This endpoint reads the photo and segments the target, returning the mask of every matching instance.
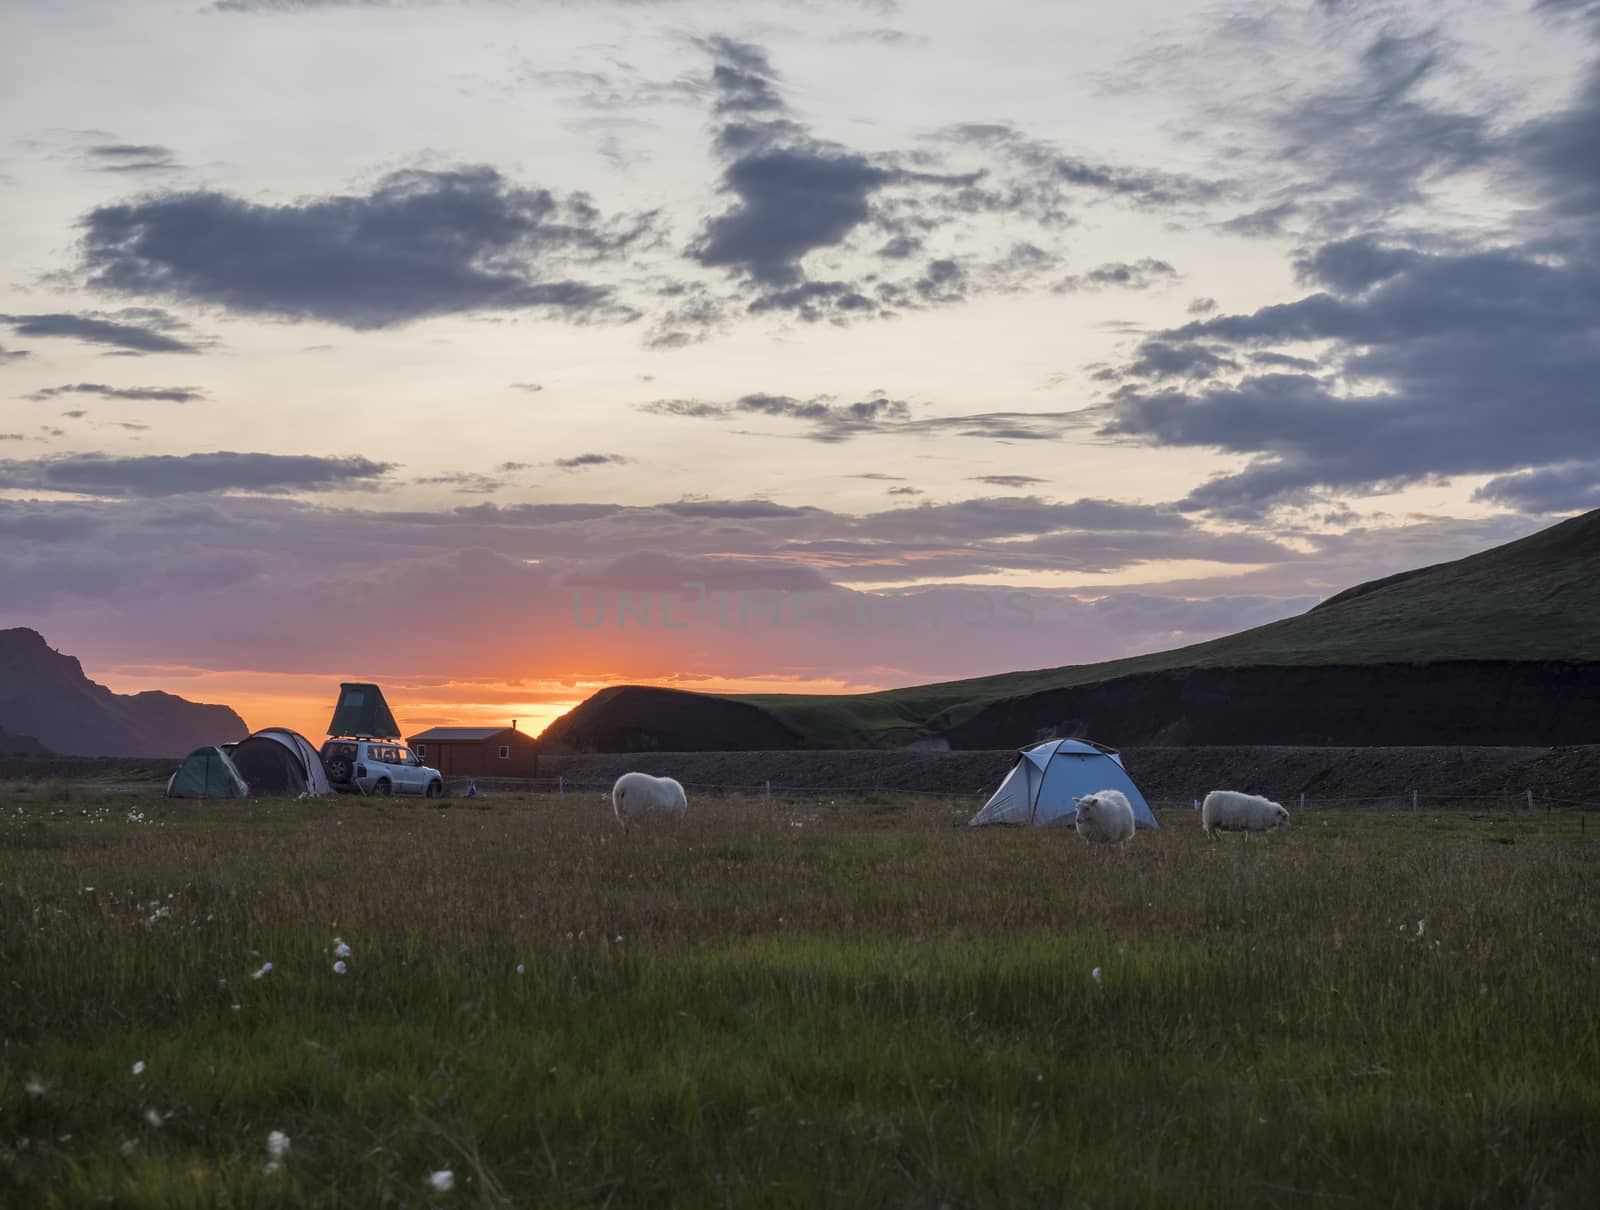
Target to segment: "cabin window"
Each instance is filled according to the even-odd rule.
[[[427,753],[426,751],[427,745],[424,743],[418,743],[413,745],[413,750],[416,756],[420,758],[425,758]]]
[[[498,755],[500,759],[509,759],[510,753],[510,749],[509,745],[500,745],[498,749]]]

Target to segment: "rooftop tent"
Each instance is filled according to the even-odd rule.
[[[236,746],[231,755],[232,763],[248,785],[252,796],[272,796],[325,795],[332,792],[318,752],[305,737],[288,728],[269,728],[254,733]]]
[[[1018,762],[977,815],[970,822],[970,826],[1000,823],[1038,826],[1073,823],[1077,814],[1075,800],[1098,790],[1117,789],[1125,794],[1133,808],[1137,825],[1148,828],[1160,828],[1150,808],[1124,769],[1120,757],[1114,750],[1077,739],[1053,739],[1020,751]]]
[[[394,739],[400,737],[400,731],[378,685],[367,683],[342,683],[340,693],[328,731],[329,736],[342,736]]]
[[[207,746],[196,749],[188,755],[170,778],[166,788],[166,798],[230,798],[245,797],[249,792],[248,785],[232,762],[228,754],[217,747]]]

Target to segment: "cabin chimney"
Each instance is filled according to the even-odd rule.
[[[517,720],[513,718],[512,722],[512,726],[513,730],[517,730]]]

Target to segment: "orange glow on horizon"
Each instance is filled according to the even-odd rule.
[[[850,683],[833,678],[767,677],[757,678],[616,676],[590,679],[572,678],[504,683],[431,681],[413,686],[397,678],[379,682],[405,736],[436,726],[512,726],[537,736],[551,723],[603,688],[624,684],[650,685],[716,694],[807,693],[823,694],[868,692],[888,686]],[[318,745],[325,739],[340,680],[310,675],[132,665],[106,669],[86,669],[87,675],[119,694],[129,694],[158,689],[194,702],[227,705],[241,715],[251,730],[272,726],[288,726]]]

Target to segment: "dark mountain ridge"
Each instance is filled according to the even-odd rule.
[[[243,719],[227,706],[195,703],[168,693],[153,690],[131,695],[118,694],[86,677],[78,659],[53,650],[39,633],[29,628],[0,629],[0,728],[14,736],[30,736],[49,753],[85,756],[182,756],[199,746],[238,740],[249,732]]]

